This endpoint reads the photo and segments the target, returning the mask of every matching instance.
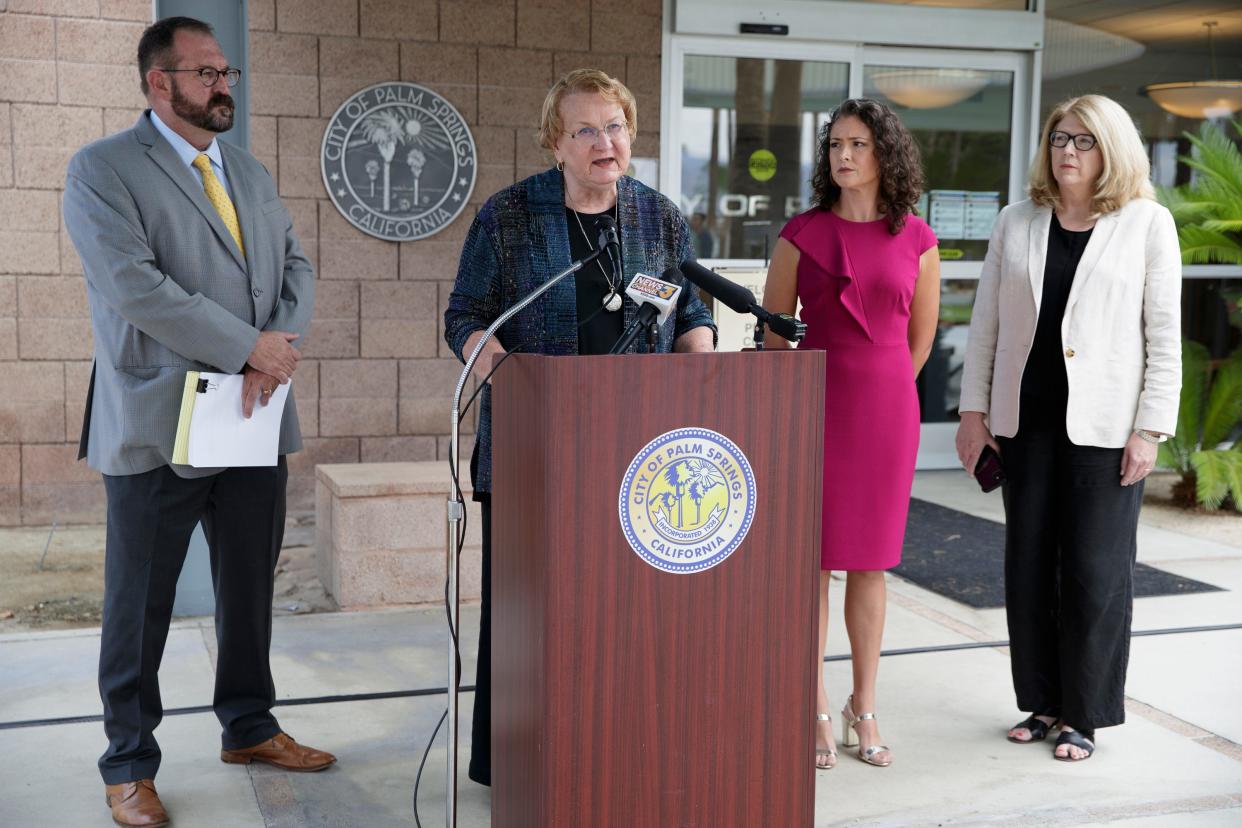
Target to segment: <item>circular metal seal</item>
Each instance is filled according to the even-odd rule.
[[[431,236],[448,226],[466,207],[477,177],[477,153],[472,134],[458,111],[445,99],[426,87],[406,82],[386,82],[361,89],[342,103],[330,120],[321,143],[321,168],[325,187],[335,207],[353,226],[377,238],[392,241],[411,241]]]

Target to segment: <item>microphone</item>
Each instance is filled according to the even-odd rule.
[[[626,329],[611,350],[609,354],[622,354],[627,350],[640,332],[653,324],[662,325],[673,311],[682,288],[683,279],[680,270],[676,267],[670,267],[662,274],[663,280],[641,274],[637,274],[627,287],[625,293],[640,306],[636,317]]]
[[[806,334],[806,325],[791,315],[783,313],[773,313],[760,306],[750,290],[729,280],[691,260],[687,260],[681,264],[680,270],[688,280],[729,308],[740,314],[752,314],[774,333],[791,342],[800,342]],[[757,348],[761,340],[761,333],[756,333]]]
[[[752,308],[757,306],[755,296],[750,290],[727,279],[704,267],[693,260],[687,260],[681,264],[680,269],[685,278],[739,314],[750,314]]]
[[[596,224],[599,230],[598,243],[598,249],[606,250],[612,267],[614,279],[619,280],[623,278],[623,271],[621,261],[621,250],[616,223],[611,216],[603,215],[596,218]]]

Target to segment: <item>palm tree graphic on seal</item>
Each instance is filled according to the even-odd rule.
[[[365,116],[358,124],[363,143],[373,143],[383,162],[382,208],[385,213],[391,211],[392,193],[391,170],[398,146],[411,145],[404,159],[413,179],[413,208],[417,209],[420,202],[420,182],[429,160],[451,175],[453,159],[429,157],[427,151],[452,154],[450,140],[442,128],[436,127],[427,115],[412,107],[402,106],[387,106]],[[372,196],[375,178],[372,177]],[[367,175],[372,176],[368,164]]]
[[[406,135],[404,124],[398,114],[391,108],[385,108],[369,114],[362,122],[360,129],[365,140],[369,141],[375,145],[383,160],[383,211],[390,211],[391,186],[390,181],[391,163],[394,157],[397,145],[405,143]]]
[[[664,505],[668,519],[672,522],[671,509],[666,498],[673,497],[677,507],[676,528],[685,529],[684,501],[688,497],[695,503],[695,527],[702,523],[702,502],[713,487],[725,485],[725,480],[719,469],[706,461],[694,458],[676,461],[664,470],[663,478],[675,491],[665,494]]]

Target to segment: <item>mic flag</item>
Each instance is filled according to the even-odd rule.
[[[624,354],[642,330],[649,329],[652,324],[660,325],[666,321],[675,307],[683,280],[679,269],[673,266],[663,273],[664,280],[638,273],[626,288],[626,294],[639,306],[636,315],[612,349],[609,354]]]
[[[662,325],[667,319],[675,307],[678,296],[682,290],[680,273],[676,268],[672,268],[663,275],[667,277],[670,273],[676,277],[676,282],[666,281],[638,273],[627,287],[625,293],[640,307],[644,304],[653,305],[659,310],[655,322]]]

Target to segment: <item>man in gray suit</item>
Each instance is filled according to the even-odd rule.
[[[99,763],[113,817],[121,825],[159,826],[169,821],[152,783],[162,757],[153,732],[163,716],[157,673],[165,644],[177,580],[194,526],[201,521],[208,541],[216,599],[217,667],[213,707],[222,727],[222,760],[229,763],[265,762],[290,770],[321,770],[336,761],[332,755],[300,745],[282,731],[271,712],[275,697],[269,662],[274,574],[283,536],[287,471],[284,455],[302,447],[292,393],[286,398],[276,467],[205,469],[173,464],[172,454],[186,370],[245,373],[242,407],[247,416],[293,375],[312,312],[314,276],[269,173],[252,155],[215,137],[232,127],[234,107],[229,91],[241,74],[229,66],[209,26],[191,18],[167,18],[148,27],[137,48],[141,85],[150,105],[132,128],[83,147],[69,163],[64,203],[66,224],[83,263],[94,332],[95,361],[82,436],[82,454],[103,476],[109,506],[99,683],[109,744]]]

